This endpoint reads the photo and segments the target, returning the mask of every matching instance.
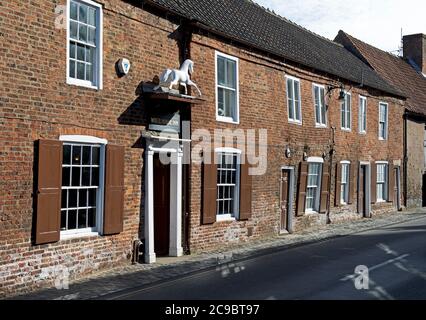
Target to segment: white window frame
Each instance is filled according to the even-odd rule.
[[[60,240],[65,240],[75,238],[93,236],[98,236],[103,233],[103,226],[104,204],[105,180],[105,156],[106,146],[109,142],[105,139],[101,139],[96,137],[79,135],[63,135],[59,137],[59,140],[65,143],[76,144],[81,144],[100,145],[99,172],[99,184],[97,197],[96,210],[96,227],[94,228],[77,229],[73,230],[60,231]],[[62,185],[61,188],[62,191]]]
[[[234,198],[235,196],[234,203],[234,214],[226,214],[220,215],[216,214],[216,222],[227,221],[235,221],[239,219],[240,209],[239,204],[240,206],[240,192],[241,184],[240,186],[241,163],[241,155],[242,153],[240,149],[221,147],[223,148],[215,148],[215,162],[218,158],[218,154],[226,153],[227,154],[233,154],[237,155],[237,167],[235,189]],[[216,185],[218,189],[218,183],[216,180]],[[217,195],[216,200],[217,202]],[[217,213],[217,208],[216,211]]]
[[[322,177],[324,168],[324,159],[320,157],[311,157],[307,159],[308,165],[307,179],[306,192],[305,206],[306,210],[305,209],[305,214],[315,214],[319,213],[321,194]],[[318,185],[315,187],[317,188],[316,193],[316,197],[314,200],[314,208],[312,209],[307,209],[307,196],[308,192],[309,174],[309,166],[313,164],[319,164]]]
[[[385,161],[377,161],[376,164],[376,178],[375,176],[376,182],[376,191],[377,203],[383,203],[388,201],[389,195],[388,184],[389,186],[389,173],[388,175],[389,167],[389,162]],[[384,165],[385,167],[384,175],[385,179],[384,181],[385,182],[380,182],[381,185],[383,183],[384,187],[384,192],[386,199],[379,198],[379,195],[377,191],[377,185],[379,184],[378,179],[379,172],[378,167],[380,165]]]
[[[367,132],[367,117],[368,113],[367,110],[368,106],[367,97],[359,95],[359,133],[362,134],[366,134]],[[364,109],[365,115],[363,113],[363,106],[362,101],[366,102],[365,103],[365,111]],[[364,125],[364,117],[365,119],[365,128],[363,127]]]
[[[341,130],[344,131],[351,132],[352,130],[352,96],[350,92],[345,91],[345,101],[343,102],[341,102],[340,110],[340,114]],[[349,113],[349,126],[344,127],[342,121],[342,105],[346,106],[345,107],[345,121],[347,121],[346,114],[348,111]],[[349,107],[348,109],[347,103],[347,99],[349,99],[350,103]]]
[[[313,102],[314,106],[315,126],[318,128],[327,128],[328,122],[327,105],[326,107],[325,96],[326,96],[325,91],[326,90],[324,85],[322,85],[314,83],[313,86]],[[318,88],[320,93],[322,88],[324,91],[324,98],[323,100],[319,99],[320,117],[320,121],[318,121],[316,111],[316,98],[315,89]],[[322,109],[324,109],[324,115],[325,119],[322,119]],[[324,103],[324,105],[321,104]]]
[[[379,102],[379,111],[378,124],[379,122],[378,134],[379,140],[384,141],[388,140],[388,134],[389,120],[388,122],[389,116],[389,104],[385,102]],[[385,129],[385,137],[381,137],[381,135],[380,124],[382,123],[381,118],[381,105],[386,106],[386,110]]]
[[[216,106],[216,121],[234,124],[240,124],[240,105],[239,100],[240,102],[239,91],[239,58],[217,51],[215,51],[215,84]],[[222,57],[236,62],[236,89],[218,85],[218,57]],[[235,119],[232,117],[219,116],[219,86],[227,90],[231,90],[236,91],[236,102]]]
[[[351,167],[351,162],[349,161],[341,161],[340,163],[342,168],[341,175],[341,188],[340,192],[341,204],[343,205],[347,205],[348,203],[349,197],[350,181],[351,177],[350,175]],[[344,180],[343,182],[344,177],[344,168],[347,168],[347,174],[345,183]],[[343,186],[345,188],[344,193],[343,197],[342,195],[342,190]]]
[[[302,109],[301,92],[301,83],[300,79],[293,76],[287,75],[285,75],[285,82],[287,97],[286,95],[287,104],[288,122],[293,124],[302,125],[303,121]],[[300,119],[293,118],[290,118],[290,106],[293,110],[293,114],[295,118],[296,115],[295,96],[294,88],[296,83],[297,83],[299,90],[298,89],[299,95],[298,94],[299,107],[299,111]],[[289,103],[288,88],[288,80],[294,81],[293,82],[293,103],[291,107]]]
[[[66,29],[67,36],[66,53],[66,83],[70,85],[74,85],[91,89],[98,90],[102,90],[103,86],[103,13],[103,9],[102,5],[93,1],[89,0],[72,0],[75,2],[79,2],[91,6],[95,8],[97,13],[96,16],[96,53],[94,79],[93,83],[89,81],[69,77],[70,65],[70,16],[71,0],[67,0],[66,21],[67,24]]]

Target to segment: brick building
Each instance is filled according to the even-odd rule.
[[[404,116],[404,145],[405,177],[404,184],[406,207],[420,207],[426,205],[425,175],[426,169],[426,133],[425,129],[426,119],[426,38],[425,34],[416,34],[403,37],[403,57],[399,57],[383,51],[365,43],[349,35],[341,30],[335,40],[343,45],[358,57],[363,60],[382,77],[389,83],[402,92],[407,97],[406,106],[406,110]]]
[[[399,182],[402,178],[404,94],[392,87],[363,62],[340,45],[317,35],[246,0],[133,1],[41,0],[30,2],[11,0],[2,5],[0,13],[1,58],[3,63],[0,102],[0,295],[15,294],[54,283],[58,273],[66,273],[73,280],[132,260],[134,240],[142,239],[145,262],[153,263],[161,255],[179,256],[185,253],[203,251],[287,232],[295,232],[309,225],[370,216],[399,206],[402,190]],[[152,89],[164,68],[175,68],[189,58],[195,63],[193,78],[204,94],[201,99],[174,92]],[[185,161],[185,147],[189,142],[185,132],[189,120],[193,149],[200,130],[230,137],[231,144],[203,150],[203,162]],[[250,175],[253,163],[248,161],[250,143],[234,143],[234,132],[241,129],[247,137],[247,130],[256,130],[256,154],[264,149],[267,155],[266,170],[259,175]],[[130,60],[131,68],[127,76],[118,72],[117,63],[122,57]],[[160,160],[168,155],[174,160],[168,166]],[[266,129],[267,141],[259,140]],[[206,156],[217,160],[211,163]]]

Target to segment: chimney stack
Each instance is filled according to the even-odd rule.
[[[408,35],[403,37],[403,55],[404,59],[408,60],[412,64],[413,62],[418,67],[419,71],[426,75],[426,34],[414,34],[412,35]]]

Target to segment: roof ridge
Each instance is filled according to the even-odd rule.
[[[307,32],[321,39],[340,47],[344,47],[340,44],[335,42],[334,41],[316,33],[308,29],[281,15],[275,12],[275,11],[263,6],[256,2],[256,0],[244,0],[251,3],[258,7],[267,13],[272,15],[286,22],[291,24],[300,29],[303,31]]]
[[[342,30],[338,31],[341,32],[345,35],[351,40],[353,40],[352,39],[360,42],[363,43],[368,46],[374,48],[374,49],[391,56],[391,57],[396,58],[401,60],[405,60],[399,56],[387,51],[381,49],[370,44],[365,41],[359,39],[346,32]],[[360,50],[358,45],[352,41],[355,46],[358,50]]]

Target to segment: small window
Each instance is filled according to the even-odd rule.
[[[238,76],[238,59],[233,57],[218,53],[216,53],[216,57],[217,97],[217,120],[228,122],[238,122],[239,120]]]
[[[350,164],[348,163],[342,163],[341,168],[342,166],[341,181],[341,203],[344,204],[348,204],[349,200],[349,185],[350,173],[349,175],[350,169]]]
[[[300,86],[300,82],[298,79],[290,77],[286,77],[287,96],[288,112],[288,118],[290,122],[294,122],[300,124],[302,123],[301,109]]]
[[[351,96],[349,93],[345,93],[345,97],[344,101],[341,104],[341,129],[343,130],[350,131],[351,129],[351,118],[352,120],[351,113]]]
[[[385,103],[380,103],[379,106],[379,139],[382,140],[387,140],[388,132],[388,105]]]
[[[219,220],[234,218],[239,218],[237,217],[239,210],[239,189],[240,167],[240,163],[239,159],[240,155],[236,153],[221,152],[216,154],[218,158],[217,173],[217,216]]]
[[[320,203],[319,202],[320,197],[321,193],[320,191],[321,179],[322,163],[309,163],[308,170],[307,192],[306,195],[306,212],[318,212]]]
[[[75,234],[91,232],[99,232],[98,227],[99,223],[98,219],[101,207],[103,187],[101,178],[103,170],[103,156],[104,148],[101,144],[71,143],[64,142],[63,147],[62,182],[61,211],[61,234]]]
[[[101,35],[102,7],[90,1],[80,0],[69,0],[68,42],[68,68],[67,83],[101,89],[102,65],[101,49],[102,47]]]
[[[315,116],[316,122],[316,126],[322,127],[326,127],[327,123],[327,114],[325,102],[325,90],[323,86],[315,85],[316,84],[313,85],[314,95]]]
[[[386,164],[377,164],[377,200],[378,202],[382,202],[387,201],[387,197],[388,191],[387,193],[388,179],[388,165]]]
[[[367,129],[367,98],[365,97],[360,96],[359,103],[359,133],[363,133],[362,134],[366,133]]]

